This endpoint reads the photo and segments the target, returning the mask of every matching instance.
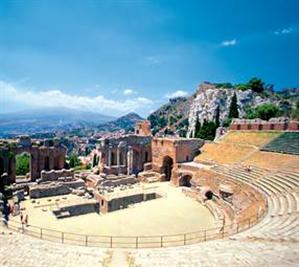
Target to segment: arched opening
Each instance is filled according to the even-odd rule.
[[[97,155],[95,154],[94,153],[92,163],[92,167],[95,167],[97,164]]]
[[[141,166],[140,162],[142,162],[142,157],[141,159],[142,154],[138,151],[137,150],[133,150],[133,173],[136,174],[141,170],[142,166]]]
[[[179,181],[179,186],[191,187],[191,182],[192,176],[190,175],[184,175],[184,177],[183,175]]]
[[[125,160],[124,154],[121,150],[119,153],[119,161],[120,165],[125,165],[125,163],[124,158]]]
[[[115,152],[111,152],[111,165],[113,166],[117,165],[117,158]]]
[[[60,156],[56,156],[55,158],[54,156],[54,168],[55,170],[59,170],[60,168]]]
[[[209,190],[205,192],[205,195],[206,199],[211,200],[213,197],[213,192]]]
[[[145,151],[145,162],[146,162],[150,161],[148,159],[148,151]]]
[[[12,167],[13,169],[14,162],[15,160],[15,172],[16,176],[24,176],[28,178],[31,177],[31,167],[32,155],[27,152],[23,152],[23,153],[16,155],[15,159],[11,159],[10,162],[10,167],[9,165],[10,172],[13,172]]]
[[[0,157],[0,174],[1,176],[4,172],[4,161],[2,157]]]
[[[44,170],[49,171],[50,169],[49,160],[49,156],[46,156],[44,160]]]
[[[165,158],[164,156],[163,163],[163,172],[165,175],[165,181],[170,181],[171,179],[172,170],[173,166],[173,159],[171,157],[167,156]]]

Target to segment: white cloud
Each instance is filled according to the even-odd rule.
[[[155,56],[148,56],[144,58],[146,59],[145,60],[148,65],[158,65],[162,63],[162,60],[159,58]]]
[[[170,93],[166,94],[165,97],[168,98],[184,97],[188,96],[188,92],[181,90],[177,90],[177,91]]]
[[[32,107],[60,107],[76,109],[81,110],[87,110],[96,112],[111,113],[117,113],[130,112],[142,108],[146,105],[148,106],[153,104],[154,102],[150,99],[143,97],[137,97],[124,100],[119,100],[109,99],[101,95],[93,97],[74,94],[68,94],[63,92],[59,90],[55,90],[37,91],[18,88],[11,84],[0,80],[0,90],[2,95],[8,100],[17,104],[23,104]]]
[[[237,44],[237,40],[235,39],[231,39],[233,40],[226,40],[221,43],[221,46],[227,47],[228,46],[233,46]]]
[[[281,29],[274,32],[275,35],[280,35],[289,34],[293,32],[293,28],[289,27],[287,28]]]
[[[123,92],[123,94],[127,96],[130,95],[134,94],[136,92],[134,90],[130,89],[125,89]]]

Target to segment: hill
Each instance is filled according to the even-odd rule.
[[[15,136],[13,135],[42,133],[60,131],[69,131],[86,126],[91,127],[98,125],[100,123],[106,122],[114,118],[112,117],[97,113],[76,110],[64,108],[46,108],[44,109],[37,109],[27,110],[19,112],[0,114],[0,137]]]
[[[102,124],[98,125],[97,129],[101,131],[111,131],[124,130],[127,132],[132,131],[134,127],[136,122],[143,119],[137,114],[135,113],[129,113],[116,119]]]
[[[159,133],[162,134],[165,132],[170,133],[177,131],[179,131],[181,135],[186,135],[188,128],[188,118],[191,105],[193,101],[193,97],[178,97],[176,98],[171,98],[168,103],[162,106],[154,112],[149,115],[148,119],[151,123],[152,130],[153,134]]]
[[[276,116],[285,116],[299,119],[299,109],[298,105],[299,99],[299,88],[286,89],[278,92],[274,91],[272,86],[265,85],[260,79],[252,79],[246,84],[233,85],[229,83],[215,83],[205,82],[201,84],[193,96],[186,98],[181,97],[173,99],[149,115],[148,118],[151,122],[153,133],[164,134],[169,134],[176,133],[182,136],[195,137],[197,130],[197,125],[203,126],[204,122],[206,124],[205,127],[210,128],[212,132],[216,130],[215,126],[206,123],[209,122],[218,122],[220,125],[229,123],[230,115],[229,113],[232,100],[235,94],[237,114],[239,118],[251,118],[260,116],[260,110],[256,111],[255,108],[267,104],[271,106],[275,105],[275,109],[271,115]]]

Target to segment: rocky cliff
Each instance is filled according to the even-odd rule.
[[[217,110],[219,107],[219,118],[221,122],[227,118],[232,97],[235,93],[237,97],[239,116],[240,118],[244,117],[245,113],[245,109],[250,106],[254,106],[262,104],[271,102],[273,99],[269,97],[258,94],[249,89],[244,91],[231,89],[232,88],[218,88],[213,84],[205,83],[200,85],[195,97],[190,107],[188,120],[189,124],[187,135],[189,137],[193,137],[195,132],[196,123],[197,119],[201,124],[205,121],[211,121],[216,119]]]
[[[152,131],[154,134],[159,133],[163,133],[167,130],[172,132],[182,132],[182,135],[186,135],[188,128],[188,120],[190,108],[193,102],[193,97],[179,97],[170,99],[168,103],[162,106],[148,117],[148,119],[151,123]]]
[[[165,132],[166,129],[173,133],[180,133],[189,137],[193,137],[195,132],[196,122],[198,121],[202,124],[204,120],[209,121],[215,120],[219,109],[219,119],[221,124],[228,116],[229,109],[233,95],[236,94],[239,114],[239,118],[243,118],[246,114],[246,110],[249,108],[255,107],[262,104],[269,103],[275,104],[283,110],[289,109],[291,110],[295,107],[296,103],[299,99],[299,88],[287,89],[279,92],[275,92],[268,90],[259,93],[255,92],[250,89],[244,90],[239,90],[235,88],[227,88],[219,86],[219,84],[205,82],[199,86],[199,87],[195,94],[188,98],[171,99],[169,103],[166,104],[151,114],[148,118],[151,121],[153,133],[158,133]]]

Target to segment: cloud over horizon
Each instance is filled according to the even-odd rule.
[[[237,44],[237,40],[235,39],[231,39],[233,40],[224,40],[221,44],[221,46],[226,47],[231,46],[235,46]]]
[[[150,108],[153,103],[153,100],[141,96],[128,99],[118,100],[109,99],[102,95],[98,95],[93,97],[75,94],[69,94],[59,90],[54,90],[36,91],[29,89],[18,88],[12,84],[0,80],[0,89],[1,93],[4,97],[3,100],[16,103],[34,108],[39,107],[61,107],[81,110],[85,110],[107,114],[121,114],[125,112],[131,112],[142,108],[143,110],[145,105]]]
[[[164,96],[167,98],[173,98],[180,97],[184,97],[188,96],[189,93],[186,91],[181,90],[177,90],[177,91],[170,93],[168,93]]]
[[[125,89],[123,92],[124,95],[126,96],[131,95],[135,93],[135,91],[131,89]]]
[[[274,34],[277,35],[283,35],[292,33],[294,29],[290,27],[286,28],[285,28],[274,31]]]

